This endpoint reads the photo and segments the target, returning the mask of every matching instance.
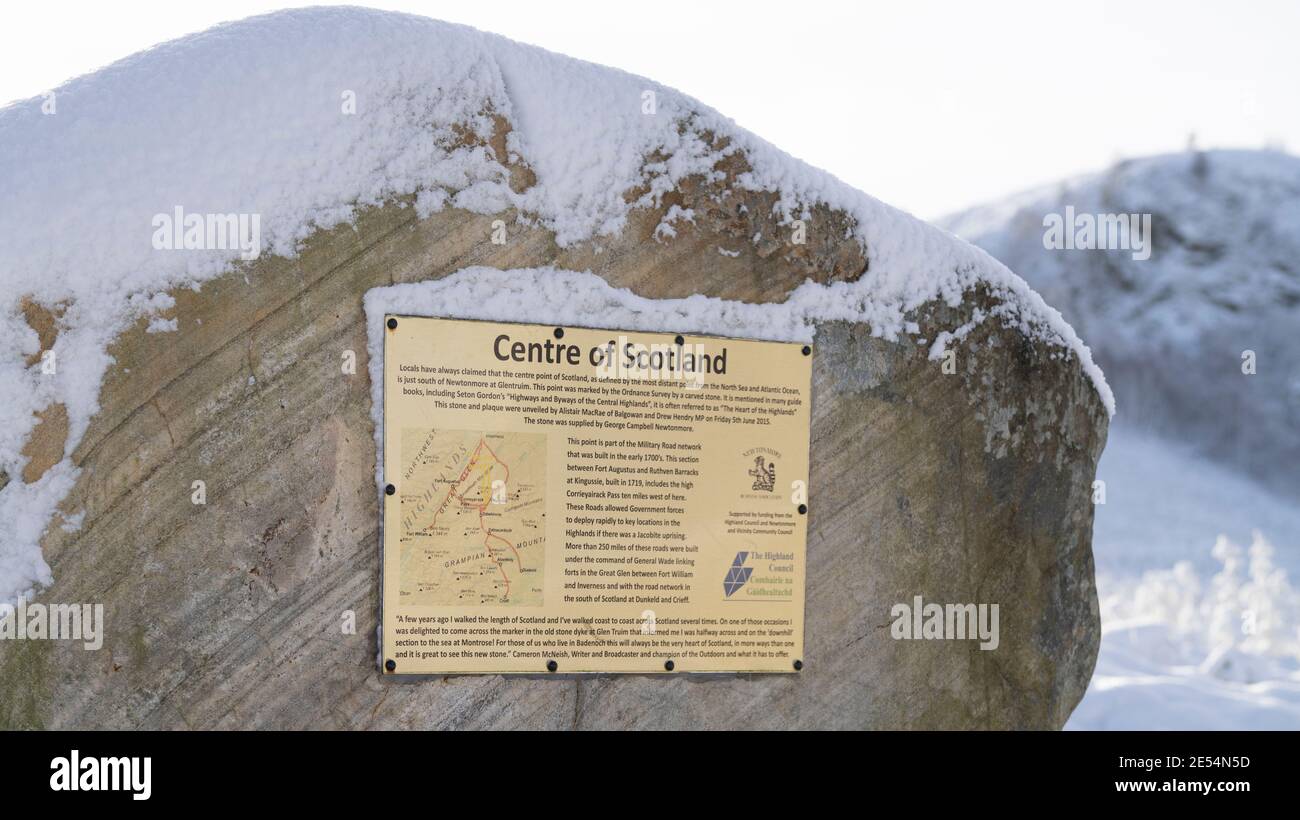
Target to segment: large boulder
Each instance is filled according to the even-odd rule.
[[[771,157],[811,175],[689,99],[665,132],[694,136],[713,152],[704,167],[617,192],[627,211],[602,231],[574,234],[528,194],[550,184],[553,167],[528,155],[541,141],[524,116],[490,113],[490,127],[460,135],[496,162],[515,200],[437,200],[412,189],[359,205],[333,227],[307,229],[291,249],[163,288],[171,296],[112,338],[94,412],[45,409],[24,439],[30,473],[9,469],[0,493],[33,491],[64,456],[72,480],[39,543],[54,580],[33,592],[37,601],[104,603],[107,632],[101,651],[54,641],[0,641],[0,726],[126,728],[346,727],[717,728],[1060,728],[1086,689],[1100,636],[1091,551],[1092,484],[1107,430],[1107,393],[1081,345],[1036,296],[986,255],[822,177],[824,189],[781,185]],[[816,332],[804,670],[797,675],[454,677],[393,681],[378,671],[379,518],[364,294],[376,286],[441,279],[470,266],[585,270],[650,300],[705,295],[743,302],[800,304]],[[999,604],[1000,646],[990,652],[961,640],[895,640],[890,609],[919,595],[930,602]],[[315,31],[341,29],[362,13],[313,11],[268,18],[225,30],[223,44],[195,39],[192,49],[244,44],[255,67],[307,18]],[[68,324],[63,301],[46,296],[21,315],[48,350]],[[430,43],[471,36],[458,29],[419,30]],[[366,29],[386,37],[387,15],[365,15]],[[195,480],[206,482],[206,505],[190,503]],[[358,356],[355,375],[339,367],[346,350]],[[565,121],[579,142],[592,123]],[[643,162],[673,164],[671,150]],[[582,65],[594,77],[628,78]],[[807,236],[790,241],[796,218]],[[340,627],[354,613],[355,633]]]

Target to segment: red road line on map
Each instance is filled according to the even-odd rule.
[[[518,567],[522,570],[522,559],[514,545],[509,541],[487,529],[483,524],[483,513],[487,507],[487,502],[485,501],[483,506],[480,510],[480,525],[487,533],[489,537],[494,537],[508,545],[515,556]],[[492,456],[495,462],[501,464],[506,471],[506,475],[504,481],[506,486],[509,486],[510,469],[508,464],[499,458],[482,437],[480,443],[482,447],[487,449]]]
[[[500,459],[481,436],[479,442],[468,463],[447,495],[425,531],[432,528],[441,512],[446,509],[446,504],[454,497],[461,502],[462,507],[475,507],[466,504],[463,493],[457,493],[457,489],[468,476],[473,465],[483,449],[487,449],[495,463],[501,464],[506,471],[505,480],[508,486],[510,470],[509,465]],[[478,508],[480,529],[485,533],[484,545],[489,557],[497,567],[506,586],[506,598],[510,593],[510,582],[501,562],[497,559],[488,540],[494,537],[506,544],[515,555],[517,565],[522,571],[522,560],[515,546],[505,538],[491,531],[486,525],[484,519],[484,512],[491,501],[490,497],[482,500],[482,504]]]

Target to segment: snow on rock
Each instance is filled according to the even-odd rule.
[[[312,232],[349,222],[364,208],[412,194],[421,216],[451,207],[492,214],[509,208],[552,231],[561,247],[619,232],[632,209],[657,203],[687,176],[714,174],[717,161],[742,151],[749,169],[737,182],[747,190],[773,193],[782,222],[806,219],[819,204],[848,214],[870,264],[861,281],[795,290],[775,333],[799,334],[808,317],[865,321],[885,339],[908,331],[907,312],[937,298],[955,304],[979,284],[1003,302],[992,318],[1078,357],[1111,412],[1114,399],[1088,351],[1064,320],[1010,271],[983,252],[845,185],[740,129],[731,120],[677,91],[623,72],[584,63],[468,28],[407,15],[345,8],[294,10],[229,24],[148,50],[55,89],[52,114],[45,98],[20,101],[0,110],[0,380],[7,398],[0,410],[0,469],[10,478],[0,491],[0,600],[50,581],[38,540],[78,471],[70,457],[98,408],[98,388],[112,361],[106,351],[111,339],[139,320],[158,332],[170,330],[165,291],[204,282],[263,252],[291,257]],[[198,220],[232,213],[255,226],[256,245],[169,250],[157,218],[181,212]],[[69,422],[63,460],[32,485],[18,480],[37,413],[54,402],[66,405]],[[54,375],[31,363],[44,344],[19,308],[24,298],[58,313]],[[511,125],[502,158],[488,144],[498,117]],[[526,164],[536,182],[512,187],[512,156]],[[722,313],[739,316],[749,307],[729,306]]]
[[[896,307],[877,303],[867,279],[833,288],[808,281],[794,291],[786,302],[755,304],[698,295],[682,299],[648,299],[625,288],[614,288],[596,274],[548,268],[505,270],[474,266],[437,280],[373,288],[364,296],[367,324],[372,416],[375,423],[378,456],[376,482],[383,487],[382,409],[384,316],[391,313],[495,321],[592,326],[593,317],[599,317],[599,324],[615,329],[695,333],[754,338],[777,341],[813,341],[816,321],[838,320],[871,322]]]

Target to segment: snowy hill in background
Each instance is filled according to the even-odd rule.
[[[1300,325],[1300,158],[1276,152],[1196,151],[1119,163],[1105,172],[960,213],[940,224],[988,251],[1022,277],[1065,316],[1091,348],[1117,396],[1119,423],[1141,426],[1195,446],[1200,451],[1268,480],[1275,490],[1300,498],[1300,351],[1293,334]],[[1045,214],[1063,214],[1068,205],[1078,213],[1151,214],[1152,246],[1150,260],[1137,260],[1129,250],[1049,250],[1043,246]],[[1241,371],[1243,350],[1257,353],[1257,375],[1245,377]]]
[[[1106,504],[1097,506],[1094,539],[1104,639],[1092,685],[1067,727],[1089,729],[1300,728],[1300,593],[1293,585],[1300,576],[1300,353],[1293,337],[1300,324],[1300,159],[1276,152],[1210,151],[1124,161],[1104,172],[956,214],[940,224],[991,253],[1023,277],[1081,333],[1114,389],[1118,410],[1098,472],[1107,489]],[[1151,214],[1151,258],[1138,260],[1130,250],[1055,250],[1044,247],[1044,217],[1071,207],[1079,214]],[[1243,350],[1255,350],[1258,373],[1247,377],[1241,370]]]

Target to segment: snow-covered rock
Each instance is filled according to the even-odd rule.
[[[0,644],[0,726],[1061,726],[1085,688],[1099,637],[1091,552],[1091,484],[1113,400],[1076,333],[1021,280],[985,253],[793,159],[696,101],[647,80],[433,20],[353,9],[311,9],[256,18],[164,45],[56,89],[54,113],[41,98],[0,109],[0,299],[11,307],[0,325],[0,380],[8,397],[0,422],[0,598],[30,590],[42,600],[104,602],[109,632],[100,653],[41,643]],[[393,687],[374,670],[378,578],[374,432],[363,297],[395,284],[423,309],[449,314],[598,326],[639,326],[816,341],[806,669],[799,678],[648,679],[536,680],[476,676]],[[898,642],[882,629],[892,605],[912,598],[1002,605],[1000,649],[974,653],[964,642]],[[176,249],[201,238],[228,213],[241,241],[216,249]],[[345,610],[357,614],[355,635],[337,628]],[[357,375],[340,372],[345,352],[356,353]],[[204,481],[206,504],[193,504],[194,481]]]

